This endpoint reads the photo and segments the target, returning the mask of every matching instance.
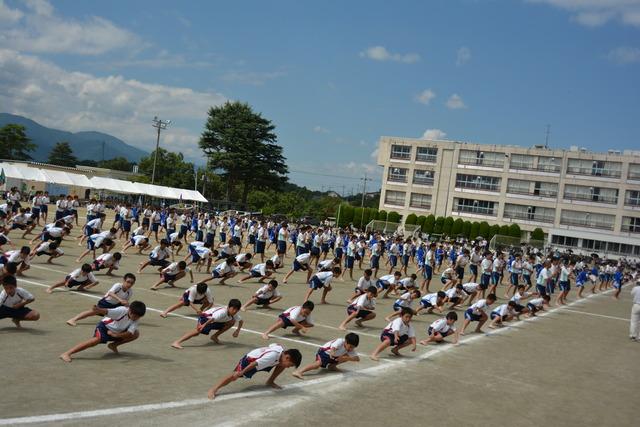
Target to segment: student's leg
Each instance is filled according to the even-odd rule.
[[[257,297],[256,296],[252,296],[241,308],[241,311],[246,311],[246,309],[257,301]]]
[[[235,381],[239,378],[236,374],[235,372],[220,380],[217,384],[209,389],[208,394],[208,398],[212,400],[217,396],[219,390],[224,387]]]
[[[76,353],[80,352],[97,345],[102,341],[97,337],[93,337],[93,338],[84,342],[78,344],[59,356],[63,361],[67,362],[71,362],[72,360],[71,356]]]
[[[322,362],[317,360],[316,361],[292,373],[293,376],[297,378],[302,379],[304,373],[309,371],[318,369],[322,366]]]
[[[327,294],[332,290],[332,286],[328,285],[324,287],[321,299],[321,304],[327,304],[326,299]]]
[[[160,314],[161,317],[166,318],[168,314],[186,305],[184,303],[181,299],[181,301],[172,305],[166,309],[161,313]]]
[[[183,349],[182,345],[180,344],[190,339],[199,335],[200,334],[200,330],[196,328],[196,329],[190,331],[186,333],[179,339],[175,341],[171,344],[171,347],[178,349]]]
[[[76,326],[77,321],[84,319],[91,316],[98,315],[100,314],[96,311],[95,306],[90,310],[88,310],[80,313],[74,317],[66,321],[67,324],[71,326]]]
[[[486,314],[486,313],[483,312],[479,321],[478,322],[478,326],[477,326],[475,331],[479,333],[482,332],[481,329],[484,324],[487,320],[488,318]]]
[[[379,359],[378,355],[384,350],[391,345],[390,339],[386,338],[376,347],[376,348],[372,354],[370,356],[371,360],[378,361]]]
[[[284,322],[280,319],[273,324],[273,325],[269,327],[269,329],[262,334],[262,338],[266,340],[270,338],[269,334],[275,331],[276,330],[284,327]]]
[[[371,320],[375,318],[376,317],[376,313],[372,312],[365,317],[361,319],[356,320],[355,324],[360,327],[363,327],[362,322]]]
[[[51,294],[55,288],[57,288],[62,287],[66,285],[66,279],[48,287],[46,290],[47,293]]]
[[[217,344],[220,344],[220,340],[219,342],[218,337],[229,329],[235,324],[235,320],[231,320],[227,322],[226,322],[225,326],[221,329],[216,331],[210,338],[211,340]]]
[[[139,331],[136,330],[133,334],[131,334],[128,336],[120,339],[116,341],[111,342],[106,346],[115,353],[119,353],[118,348],[120,346],[126,343],[132,342],[133,341],[139,338]]]
[[[304,300],[304,302],[308,301],[310,297],[314,290],[313,286],[312,288],[311,286],[307,291]]]

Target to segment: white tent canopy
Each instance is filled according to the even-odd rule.
[[[132,194],[139,194],[159,198],[203,202],[207,202],[207,199],[198,191],[133,182],[104,177],[96,176],[89,178],[86,175],[58,170],[33,167],[26,164],[13,164],[4,162],[0,162],[0,167],[4,170],[6,177],[23,180],[52,183],[87,188],[111,191],[115,193]]]

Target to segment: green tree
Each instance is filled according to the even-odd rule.
[[[24,126],[16,124],[8,124],[0,128],[0,159],[17,160],[30,160],[33,158],[28,154],[36,149],[36,145],[32,143],[30,139],[26,136],[26,129]]]
[[[98,167],[109,169],[131,172],[133,167],[134,162],[130,162],[124,157],[116,157],[111,159],[98,162]]]
[[[340,224],[338,224],[342,227],[346,226],[353,222],[354,216],[354,207],[347,203],[343,203],[341,208],[340,219]]]
[[[536,240],[543,241],[544,239],[544,231],[540,228],[535,228],[531,233],[531,238],[532,240]]]
[[[418,216],[412,213],[407,216],[405,220],[405,224],[410,225],[415,225],[417,222]]]
[[[472,236],[471,238],[471,233],[472,225],[471,221],[464,221],[462,229],[462,234],[468,239],[473,238]]]
[[[377,216],[377,220],[382,221],[386,221],[387,219],[387,212],[384,210],[379,210]]]
[[[495,224],[491,226],[489,232],[489,236],[487,236],[487,240],[491,240],[495,235],[499,234],[500,230],[500,226],[497,224]]]
[[[443,227],[445,219],[444,217],[440,216],[436,218],[433,231],[434,234],[442,234],[443,232]]]
[[[47,162],[53,165],[73,167],[78,163],[78,159],[73,155],[73,150],[68,142],[57,142],[54,146],[49,154]]]
[[[451,217],[447,217],[444,221],[443,226],[443,231],[441,232],[447,236],[451,236],[452,234],[452,229],[454,221],[455,220]]]
[[[194,163],[186,162],[182,153],[174,153],[159,147],[155,177],[155,184],[179,188],[193,189],[195,180]],[[139,165],[139,172],[143,177],[142,182],[151,183],[155,153],[155,149],[150,155],[141,159]]]
[[[502,225],[501,227],[500,225],[499,231],[497,234],[504,236],[509,236],[509,226],[507,225]]]
[[[392,211],[393,212],[389,212],[388,218],[388,222],[395,223],[400,223],[401,219],[401,215],[399,213]]]
[[[462,218],[458,218],[453,222],[452,231],[452,237],[456,237],[461,234],[462,234],[464,224],[464,220],[460,219]]]
[[[489,240],[490,227],[488,223],[486,221],[482,221],[479,225],[478,235],[484,238],[485,239]]]
[[[469,234],[469,239],[474,239],[480,235],[480,223],[476,221],[475,220],[472,224],[471,222],[471,226]]]
[[[514,223],[509,226],[509,231],[508,235],[512,237],[521,238],[522,233],[520,228],[518,224]]]
[[[94,161],[96,160],[84,159],[86,160],[81,160],[76,164],[79,165],[91,167],[98,167],[98,162]]]
[[[423,215],[422,215],[418,217],[417,220],[416,224],[420,227],[421,230],[424,230],[424,225],[427,217]]]
[[[423,228],[422,226],[422,231],[426,233],[431,234],[434,232],[434,229],[436,221],[436,217],[432,214],[431,214],[427,216]]]
[[[281,146],[277,144],[277,137],[274,132],[275,126],[260,114],[254,112],[248,104],[237,102],[228,102],[221,106],[210,108],[204,130],[198,144],[208,158],[208,165],[212,168],[218,168],[224,171],[223,175],[227,182],[227,199],[230,200],[235,186],[242,183],[241,201],[245,204],[250,189],[279,189],[286,180],[287,168]]]

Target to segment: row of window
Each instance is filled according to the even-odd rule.
[[[584,250],[589,250],[626,256],[640,256],[640,246],[613,242],[608,242],[597,240],[572,237],[560,235],[552,235],[551,240],[552,244],[573,248],[581,248]]]
[[[523,154],[509,154],[501,152],[486,152],[479,150],[460,150],[458,164],[489,167],[503,168],[507,160],[510,169],[521,170],[529,170],[556,173],[562,172],[562,160],[554,157]],[[568,159],[566,171],[567,174],[617,178],[621,178],[622,168],[622,162],[581,159]],[[433,163],[437,160],[438,149],[434,147],[416,147],[415,161]],[[412,146],[396,144],[391,145],[391,158],[399,160],[412,160]],[[640,179],[640,164],[629,164],[628,179]]]
[[[564,225],[585,227],[613,231],[615,223],[615,215],[595,213],[584,211],[561,209],[560,224]],[[554,208],[506,203],[503,212],[503,218],[549,223],[554,223],[556,212]],[[460,213],[469,213],[494,217],[497,216],[498,202],[483,200],[460,198],[455,198],[453,210]],[[431,209],[432,195],[411,192],[410,196],[409,207],[421,209]],[[405,203],[406,193],[402,191],[386,190],[384,204],[404,207]],[[622,216],[621,232],[640,233],[640,217],[632,217]]]
[[[435,172],[428,170],[421,170],[415,169],[413,175],[413,179],[412,183],[420,185],[434,185]],[[408,180],[408,169],[406,168],[390,167],[388,170],[388,174],[387,181],[392,182],[406,183]]]

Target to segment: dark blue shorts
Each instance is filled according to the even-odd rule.
[[[310,281],[309,283],[309,287],[315,290],[319,289],[324,288],[325,284],[316,276],[313,276]]]
[[[372,255],[370,261],[370,267],[373,269],[379,269],[379,255]]]
[[[432,279],[433,271],[433,270],[432,266],[428,265],[425,265],[423,274],[425,279],[429,280]]]
[[[251,270],[250,273],[251,277],[258,278],[259,278],[263,277],[261,273],[260,272],[255,270]]]
[[[150,255],[149,258],[150,260],[149,265],[153,266],[157,266],[166,267],[171,263],[166,259],[162,259],[162,260],[155,258]]]
[[[16,308],[4,306],[0,306],[0,319],[9,318],[18,319],[22,319],[32,310],[27,307]]]
[[[286,248],[287,242],[285,241],[279,240],[277,243],[277,253],[279,254],[283,254],[286,252]]]
[[[491,274],[485,273],[484,272],[481,276],[480,284],[479,285],[479,289],[484,290],[486,290],[488,287],[490,283],[491,278]]]
[[[358,313],[355,318],[358,319],[364,319],[372,313],[371,311],[362,309],[358,310],[356,307],[352,306],[347,306],[347,311],[348,315],[350,315],[356,311],[358,312]]]
[[[396,267],[397,265],[398,260],[396,255],[390,255],[389,258],[389,262],[392,267]]]
[[[473,310],[470,308],[465,311],[464,316],[465,319],[471,321],[480,321],[482,316],[478,314],[473,313]]]
[[[246,355],[238,362],[238,363],[235,369],[236,372],[240,372],[248,366],[251,362]],[[242,375],[246,378],[250,378],[258,372],[257,368],[254,368],[250,370],[246,372]],[[265,372],[269,372],[271,371],[273,367],[268,367],[266,368],[259,370]]]
[[[376,287],[380,289],[386,290],[390,285],[388,282],[378,279],[376,282]]]
[[[293,270],[296,271],[302,270],[305,271],[308,269],[308,265],[304,265],[300,263],[296,260],[294,260],[293,263]]]
[[[326,368],[329,365],[337,365],[338,363],[337,359],[332,358],[326,351],[322,350],[318,350],[316,354],[316,360],[320,362],[322,368]]]
[[[451,329],[444,333],[438,332],[434,332],[432,327],[430,326],[429,326],[427,331],[429,336],[436,336],[436,334],[441,336],[444,337],[451,335],[453,332],[453,330]]]
[[[469,266],[470,272],[471,270],[472,275],[477,276],[478,272],[478,266],[474,264],[472,264]]]
[[[283,314],[281,314],[278,316],[281,321],[282,319],[283,324],[283,328],[286,329],[288,327],[292,327],[294,326],[290,319],[285,315]]]
[[[120,303],[112,303],[108,302],[105,298],[101,298],[96,305],[97,307],[105,309],[110,309],[118,307],[122,306],[121,305]]]
[[[510,281],[511,285],[516,286],[518,285],[519,281],[519,274],[517,273],[511,273],[510,277]]]
[[[160,223],[154,222],[151,225],[151,230],[154,232],[158,232],[160,227]]]
[[[263,254],[265,253],[265,249],[266,243],[267,242],[258,240],[256,243],[256,253],[259,254]]]
[[[123,220],[122,223],[123,230],[127,232],[131,230],[131,221],[129,220]]]
[[[395,336],[396,335],[390,332],[383,332],[380,337],[380,341],[385,341],[387,338],[389,341],[391,346],[398,346],[403,344],[408,340],[409,336],[405,334],[405,335],[400,336],[398,342],[396,342]]]
[[[198,321],[199,332],[205,335],[209,335],[209,334],[211,330],[220,330],[224,328],[226,324],[227,323],[219,322],[214,322],[210,323],[203,327],[200,326],[203,325],[209,320],[207,318],[203,316],[199,316]]]
[[[316,257],[320,255],[320,248],[316,247],[312,247],[310,252],[312,256],[316,256]]]
[[[65,281],[68,280],[69,280],[68,282],[66,286],[70,288],[87,284],[89,281],[89,279],[86,280],[81,282],[74,280],[70,280],[69,279],[70,276],[66,276]]]
[[[108,330],[105,324],[101,321],[97,325],[94,332],[94,336],[100,339],[100,343],[106,343],[110,341],[118,342],[121,339],[113,337],[108,334]]]
[[[347,256],[346,259],[346,263],[345,261],[346,268],[348,268],[350,269],[354,267],[354,261],[355,261],[354,257],[350,256]]]
[[[570,282],[568,281],[560,281],[559,283],[559,287],[561,291],[566,291],[566,292],[570,291],[571,287],[570,286]]]

